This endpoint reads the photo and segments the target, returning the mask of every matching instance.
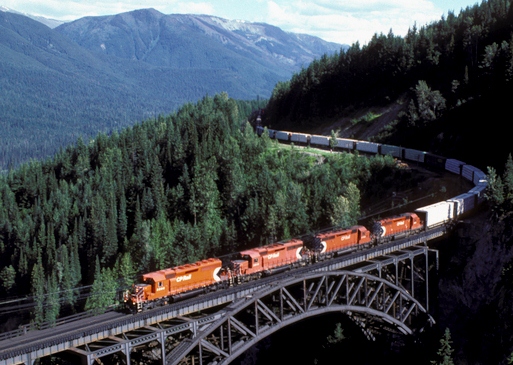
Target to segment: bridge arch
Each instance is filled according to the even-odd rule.
[[[167,354],[165,363],[171,365],[186,363],[219,364],[228,364],[262,339],[285,327],[311,317],[332,312],[342,312],[358,318],[362,316],[375,318],[380,323],[395,327],[401,333],[411,335],[434,322],[424,307],[404,288],[379,277],[368,274],[349,271],[329,271],[331,272],[314,273],[301,277],[291,276],[232,303],[221,312],[218,320],[198,330],[188,339],[181,342],[177,347]],[[367,331],[368,337],[373,335]]]

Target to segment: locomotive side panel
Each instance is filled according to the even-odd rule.
[[[218,274],[222,266],[222,262],[218,259],[210,258],[210,259],[199,261],[193,264],[189,264],[181,266],[175,268],[175,275],[169,279],[169,283],[170,287],[169,294],[174,295],[186,291],[212,285],[220,281]]]
[[[407,233],[412,230],[415,230],[423,228],[422,222],[418,216],[414,213],[404,213],[404,214],[393,217],[381,219],[375,223],[375,234],[380,237],[385,237],[394,236],[401,233]]]
[[[302,259],[300,254],[303,247],[303,241],[296,239],[292,239],[292,240],[263,247],[261,251],[262,263],[262,270],[269,270],[273,268],[289,265],[295,263]]]
[[[237,272],[242,275],[255,274],[278,267],[294,264],[302,259],[301,255],[304,244],[302,240],[297,239],[293,239],[289,241],[277,243],[240,252],[241,260],[234,261],[235,264],[236,262]]]
[[[329,232],[317,234],[314,239],[318,242],[320,253],[327,253],[340,251],[352,247],[370,242],[370,233],[364,226],[355,226],[347,229],[335,230]]]

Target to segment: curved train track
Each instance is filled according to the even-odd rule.
[[[484,196],[487,185],[486,175],[478,168],[461,161],[440,156],[423,151],[365,141],[361,141],[342,138],[337,138],[335,144],[331,137],[273,130],[258,126],[257,131],[260,135],[267,132],[270,138],[283,142],[347,152],[356,151],[365,154],[375,154],[390,155],[396,158],[425,164],[431,167],[439,168],[462,177],[475,185],[469,191],[449,199],[443,200],[415,210],[415,212],[421,215],[426,225],[426,229],[449,223],[473,211],[484,202]],[[0,360],[10,359],[15,350],[18,354],[35,346],[40,347],[46,342],[51,340],[47,331],[30,331],[17,338],[0,341]],[[62,339],[72,332],[77,333],[84,329],[92,330],[96,327],[104,326],[110,322],[129,321],[134,317],[112,312],[102,315],[66,324],[52,330],[52,334],[57,338]],[[140,315],[150,315],[154,310]],[[164,307],[156,310],[166,310]],[[236,288],[231,288],[227,290],[236,290]]]

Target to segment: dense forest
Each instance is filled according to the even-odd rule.
[[[292,77],[290,81],[277,83],[266,111],[266,123],[274,127],[305,132],[310,131],[366,108],[370,109],[399,103],[401,111],[374,139],[387,143],[405,145],[415,148],[440,152],[452,157],[469,159],[476,158],[484,171],[487,162],[471,150],[472,143],[484,143],[462,131],[473,127],[482,138],[495,139],[494,147],[498,148],[503,157],[498,160],[502,164],[508,154],[508,139],[489,126],[496,125],[498,129],[504,116],[509,114],[508,108],[513,92],[513,8],[510,0],[489,0],[464,9],[456,16],[452,11],[439,21],[427,25],[411,27],[405,37],[394,35],[392,30],[387,34],[376,34],[365,46],[355,43],[347,51],[318,59]],[[460,143],[466,138],[466,144]]]
[[[488,173],[490,188],[487,194],[489,211],[485,209],[473,219],[462,223],[456,235],[440,245],[440,270],[437,318],[441,338],[439,356],[431,356],[432,364],[474,363],[485,364],[513,364],[512,345],[513,341],[511,305],[513,298],[513,233],[512,229],[513,165],[510,136],[506,131],[510,113],[509,107],[513,96],[513,8],[511,0],[489,0],[462,10],[457,16],[450,12],[438,22],[410,29],[406,37],[398,37],[392,33],[375,35],[367,45],[354,44],[349,50],[330,57],[323,57],[292,77],[290,81],[277,84],[266,111],[265,119],[272,127],[302,131],[312,131],[334,125],[346,118],[369,129],[380,120],[380,113],[396,110],[383,118],[382,129],[371,138],[376,141],[426,150],[462,160],[479,167]],[[339,129],[340,136],[354,137],[351,132],[342,122]]]
[[[102,133],[88,143],[81,140],[45,161],[28,163],[0,178],[0,291],[2,296],[33,295],[36,305],[32,319],[36,324],[55,321],[61,310],[70,311],[81,309],[76,305],[77,287],[94,283],[92,292],[102,294],[90,297],[85,309],[103,308],[115,301],[116,289],[129,286],[139,272],[160,269],[234,251],[248,245],[260,245],[335,225],[347,226],[355,223],[360,214],[360,198],[367,186],[376,186],[377,179],[394,181],[395,161],[389,157],[362,158],[356,154],[305,153],[297,147],[287,149],[279,148],[268,138],[259,138],[246,120],[248,111],[259,108],[256,103],[236,102],[224,94],[206,98],[196,104],[186,104],[175,114],[150,120],[108,136]],[[369,188],[367,194],[375,194],[377,189]]]
[[[23,295],[34,296],[35,307],[30,319],[35,325],[56,320],[59,315],[85,309],[99,309],[114,302],[117,289],[129,286],[138,273],[232,252],[240,248],[264,244],[335,225],[346,226],[356,222],[365,198],[380,199],[380,191],[389,183],[409,183],[391,157],[364,158],[358,154],[309,151],[293,146],[281,147],[265,136],[258,138],[247,120],[252,111],[263,108],[263,103],[234,101],[224,93],[184,106],[169,116],[155,116],[140,124],[87,141],[80,139],[48,160],[27,163],[0,176],[0,298]],[[490,209],[483,221],[458,229],[459,233],[479,228],[484,238],[458,237],[441,254],[440,302],[452,308],[440,314],[440,323],[448,324],[457,336],[453,337],[460,359],[475,351],[475,358],[486,358],[491,352],[496,363],[512,363],[511,348],[511,303],[513,296],[513,262],[509,258],[512,252],[513,164],[509,135],[502,132],[513,93],[513,7],[510,0],[489,0],[463,10],[458,16],[451,12],[438,22],[412,29],[404,36],[376,34],[366,46],[355,44],[346,51],[318,59],[286,82],[278,83],[264,111],[264,122],[272,127],[313,132],[346,116],[393,104],[400,110],[373,140],[428,150],[469,162],[487,171],[491,187],[487,193]],[[480,291],[489,271],[476,274],[476,261],[500,271],[487,296]],[[452,363],[449,330],[444,332],[440,363]],[[86,303],[78,301],[78,288],[91,284],[93,294]],[[452,281],[469,285],[452,292],[442,285]],[[481,252],[505,258],[491,264],[480,256]],[[460,314],[472,314],[465,324],[449,318]],[[354,122],[371,124],[377,117]],[[472,348],[462,355],[464,345]]]

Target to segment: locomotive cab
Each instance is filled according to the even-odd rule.
[[[260,260],[260,256],[258,252],[254,251],[245,251],[240,253],[240,257],[237,259],[232,261],[233,268],[238,274],[242,275],[251,274],[260,270],[261,265]]]

